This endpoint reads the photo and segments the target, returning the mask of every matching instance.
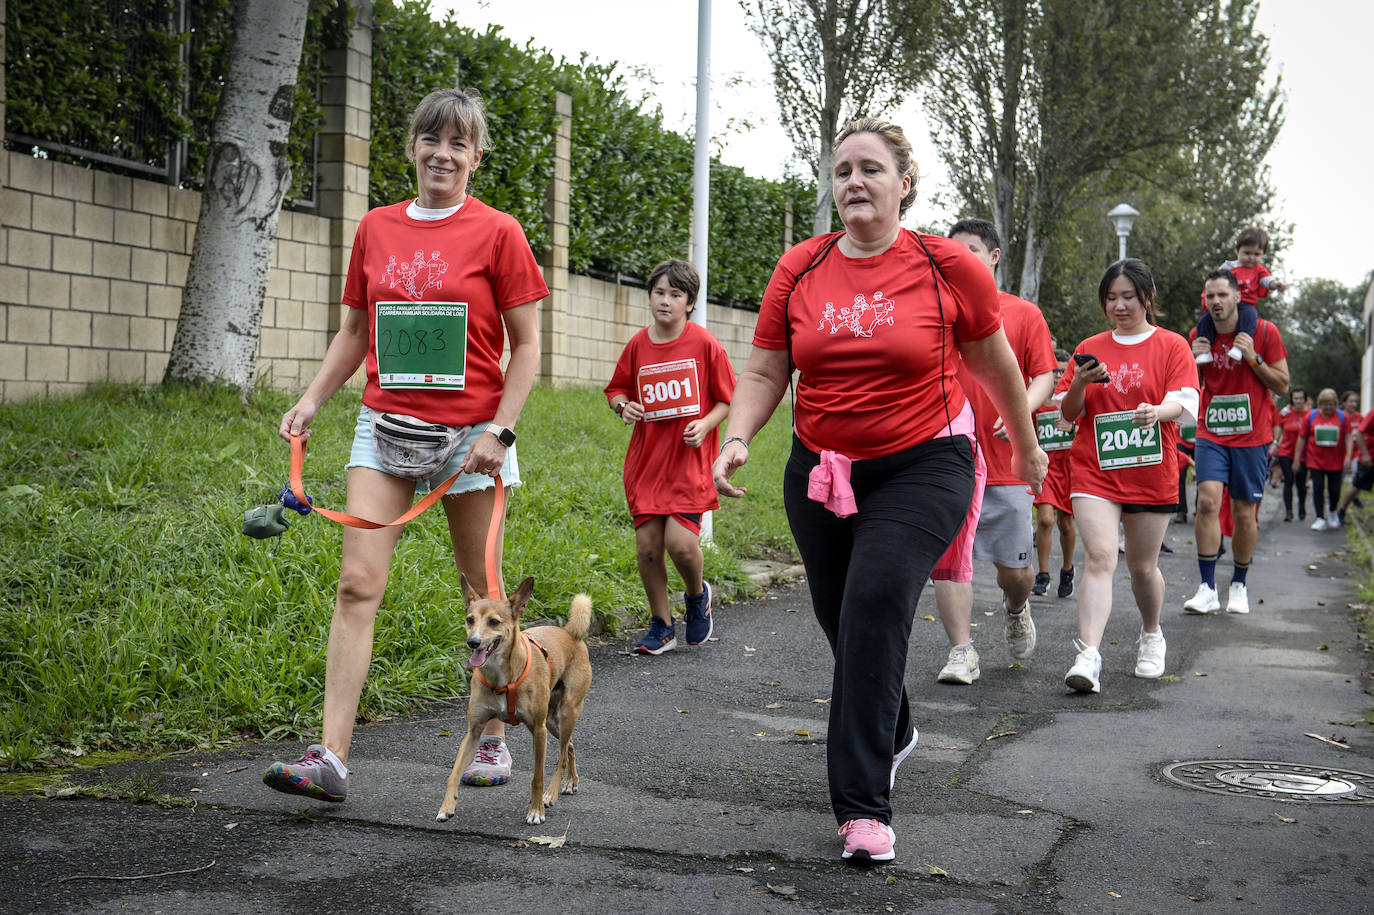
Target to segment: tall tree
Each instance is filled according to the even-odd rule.
[[[214,128],[200,213],[176,332],[164,381],[204,381],[228,384],[248,394],[255,380],[262,307],[273,253],[282,198],[292,184],[287,149],[296,81],[308,13],[309,0],[242,0],[237,7],[229,68]]]
[[[1264,87],[1268,40],[1254,29],[1258,0],[1165,0],[1147,4],[1132,0],[944,0],[937,42],[938,64],[924,94],[933,115],[934,130],[965,208],[991,217],[1005,238],[1003,285],[1038,301],[1046,257],[1057,233],[1100,189],[1104,175],[1128,175],[1140,182],[1162,182],[1182,151],[1193,150],[1208,133],[1239,127],[1246,106],[1263,99],[1275,128],[1283,116],[1277,86]]]
[[[932,21],[940,0],[740,0],[752,29],[764,45],[771,64],[781,120],[797,152],[817,177],[817,196],[813,222],[813,234],[830,231],[832,210],[831,181],[833,144],[842,124],[858,115],[880,116],[895,107],[924,71]]]

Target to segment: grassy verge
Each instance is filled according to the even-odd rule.
[[[227,392],[109,386],[69,399],[0,405],[0,767],[22,768],[100,749],[164,750],[244,738],[297,736],[316,726],[323,689],[324,653],[338,569],[341,528],[317,516],[296,519],[280,541],[254,541],[240,534],[243,510],[270,501],[285,482],[289,452],[274,432],[287,395],[264,389],[246,406]],[[629,428],[614,421],[598,391],[538,389],[521,419],[520,457],[525,483],[512,496],[504,561],[507,581],[536,575],[535,614],[560,619],[577,590],[592,594],[600,624],[612,633],[624,620],[647,620],[620,477]],[[398,547],[376,631],[374,660],[360,709],[363,719],[381,718],[466,689],[461,604],[443,512],[433,510],[408,526]],[[706,567],[723,594],[747,588],[742,559],[792,550],[779,495],[781,470],[789,445],[788,422],[781,412],[754,444],[751,462],[739,475],[751,495],[721,507]],[[318,417],[305,475],[306,488],[321,506],[342,508],[344,469],[358,398],[344,391]]]
[[[1364,686],[1367,693],[1374,693],[1374,521],[1373,512],[1352,509],[1347,514],[1347,538],[1353,549],[1354,558],[1362,572],[1359,590],[1359,601],[1354,611],[1353,620],[1362,651],[1365,655]],[[1374,725],[1374,708],[1365,709],[1363,717],[1367,724]]]

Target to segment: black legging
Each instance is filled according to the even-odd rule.
[[[835,655],[827,748],[830,795],[838,823],[866,817],[890,824],[889,776],[893,755],[911,741],[912,723],[904,686],[907,651],[915,609],[926,580],[963,524],[973,492],[973,455],[966,436],[933,440],[890,456],[853,462],[850,477],[859,511],[843,520],[807,496],[809,474],[820,458],[795,438],[784,476],[784,499],[791,529],[804,564],[814,611]]]
[[[1343,474],[1343,470],[1321,470],[1314,468],[1307,468],[1311,477],[1314,512],[1318,518],[1325,518],[1323,507],[1323,482],[1328,491],[1329,507],[1333,515],[1338,505]]]
[[[1286,513],[1291,515],[1294,504],[1293,499],[1294,484],[1296,483],[1299,508],[1305,503],[1307,498],[1307,471],[1305,465],[1299,465],[1295,473],[1292,456],[1278,456],[1276,460],[1282,472],[1283,485],[1282,496]]]

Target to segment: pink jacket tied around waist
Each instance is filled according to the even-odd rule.
[[[844,518],[857,513],[857,506],[850,479],[852,460],[845,455],[829,450],[821,450],[819,464],[809,473],[808,496],[811,500],[819,502],[838,517]]]

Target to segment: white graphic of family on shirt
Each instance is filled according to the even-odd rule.
[[[876,291],[872,303],[868,302],[864,294],[855,294],[852,306],[844,306],[837,311],[831,301],[825,304],[817,330],[824,330],[828,324],[830,336],[836,335],[843,329],[850,331],[856,337],[871,337],[878,326],[895,326],[893,314],[895,303],[889,299],[884,299],[882,291]]]
[[[423,250],[416,249],[411,260],[398,262],[397,255],[390,255],[379,283],[384,283],[390,288],[395,288],[399,282],[407,293],[417,298],[430,288],[442,289],[442,277],[447,271],[449,264],[440,257],[439,251],[432,251],[430,257],[426,262]]]
[[[1109,370],[1110,385],[1123,395],[1129,393],[1132,388],[1142,388],[1145,374],[1138,362],[1128,365],[1123,361],[1116,372]]]

